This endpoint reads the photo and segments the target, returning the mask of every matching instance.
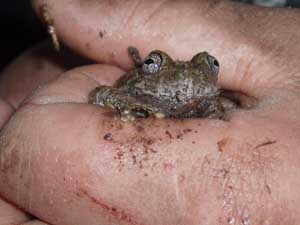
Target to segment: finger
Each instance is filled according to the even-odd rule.
[[[3,225],[19,224],[24,223],[30,220],[30,216],[23,212],[21,210],[1,199],[0,200],[0,224]]]
[[[296,41],[299,34],[295,31],[299,25],[297,18],[300,12],[294,10],[281,10],[267,9],[242,5],[225,1],[134,1],[89,1],[89,4],[84,4],[79,0],[71,2],[50,0],[45,1],[35,0],[34,5],[37,13],[41,4],[46,4],[55,22],[59,38],[65,43],[83,54],[98,61],[116,64],[126,68],[132,64],[127,55],[127,47],[133,45],[137,46],[144,56],[152,49],[161,49],[167,52],[175,59],[187,60],[200,51],[208,51],[219,59],[221,66],[221,72],[219,82],[223,88],[239,91],[259,98],[270,94],[274,89],[279,90],[288,87],[295,87],[293,82],[286,80],[295,79],[294,74],[298,74],[299,68],[297,63],[300,59],[299,53],[300,48]]]
[[[0,77],[0,96],[9,104],[15,108],[17,108],[23,100],[35,90],[38,86],[46,83],[56,78],[63,72],[74,67],[87,63],[87,60],[82,59],[74,54],[64,50],[59,54],[53,51],[49,41],[41,43],[25,52],[4,69]]]
[[[11,119],[4,129],[0,139],[0,193],[4,196],[34,215],[52,224],[111,224],[225,224],[229,221],[253,221],[254,225],[266,220],[275,223],[286,217],[285,224],[297,224],[299,212],[297,205],[299,199],[298,192],[300,185],[291,174],[297,173],[298,159],[292,154],[298,145],[298,123],[284,128],[286,120],[274,118],[264,112],[258,116],[253,113],[243,113],[229,122],[214,120],[139,120],[133,123],[123,123],[109,112],[92,105],[85,104],[88,91],[100,83],[104,83],[101,78],[110,78],[105,84],[109,85],[123,72],[116,68],[105,65],[79,68],[69,72],[43,87],[23,106]],[[245,207],[247,201],[247,216],[239,214]],[[294,211],[293,216],[285,217],[285,213]],[[282,199],[285,205],[283,210],[278,199]],[[292,194],[295,201],[287,201]],[[270,198],[270,191],[276,199]]]
[[[0,128],[2,128],[2,127],[9,118],[14,111],[14,108],[9,104],[7,102],[0,98]]]

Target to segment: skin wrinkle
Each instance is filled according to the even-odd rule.
[[[290,69],[286,69],[284,68],[273,75],[274,79],[273,79],[276,84],[277,88],[276,86],[277,91],[281,90],[282,89],[288,90],[294,93],[295,94],[299,93],[300,83],[300,68],[295,68],[297,67]],[[283,74],[289,74],[289,79],[287,79],[283,76],[280,76]],[[277,78],[277,81],[275,81],[275,78]],[[295,71],[290,71],[293,69]]]
[[[147,17],[144,21],[142,25],[144,27],[146,27],[148,24],[152,19],[152,18],[161,12],[161,7],[162,9],[163,5],[167,4],[171,1],[167,0],[160,0],[160,3],[155,7],[154,8],[147,16]]]
[[[78,71],[78,74],[82,75],[87,78],[95,82],[95,84],[100,85],[99,81],[95,78],[95,74],[94,76],[93,74],[80,71],[79,73]]]
[[[124,23],[124,27],[125,25],[127,28],[128,24],[129,26],[132,19],[133,19],[135,14],[138,10],[137,10],[140,5],[142,1],[143,0],[136,0],[136,1],[133,5],[132,3],[132,7],[130,8],[132,8],[129,12],[127,16],[127,18]]]
[[[244,70],[241,76],[241,80],[240,83],[244,83],[243,81],[251,79],[251,71],[250,73],[251,69],[253,63],[254,65],[255,58],[254,60],[254,56],[251,56],[250,60],[247,62]],[[257,86],[253,84],[254,85],[252,85],[254,89]],[[239,90],[242,91],[242,88]],[[251,88],[252,87],[248,88],[251,89]],[[255,84],[255,81],[254,82]]]
[[[262,153],[259,151],[254,151],[252,152],[249,159],[243,159],[243,152],[249,152],[248,148],[253,148],[247,144],[246,145],[236,146],[238,148],[232,147],[233,153],[228,154],[223,153],[216,159],[206,157],[202,164],[202,169],[203,177],[208,177],[210,181],[204,181],[208,189],[213,185],[211,182],[217,181],[221,194],[220,196],[225,203],[223,207],[224,211],[224,223],[229,220],[239,221],[240,223],[253,220],[256,220],[255,215],[246,215],[245,210],[254,213],[251,209],[254,205],[258,203],[262,205],[261,211],[264,207],[264,202],[268,202],[269,198],[269,194],[265,190],[266,176],[274,166],[275,159],[270,159],[269,155],[262,157]],[[254,183],[250,180],[256,181],[259,183]],[[230,151],[228,148],[226,151]],[[252,193],[250,195],[246,193]]]

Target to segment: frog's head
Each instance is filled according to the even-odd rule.
[[[161,71],[170,69],[174,68],[174,62],[169,55],[164,52],[159,50],[155,50],[150,53],[145,59],[142,65],[142,70],[143,74],[148,75],[156,74],[160,72]],[[211,77],[213,81],[216,81],[219,70],[220,65],[216,58],[210,55],[206,52],[201,52],[194,56],[190,61],[192,65]]]
[[[219,68],[219,64],[217,60],[206,52],[197,53],[190,61],[173,61],[169,55],[159,50],[154,50],[148,55],[139,69],[138,79],[134,78],[132,83],[129,84],[131,92],[135,95],[141,95],[154,96],[158,98],[164,98],[164,100],[171,100],[171,98],[177,97],[181,99],[180,102],[183,102],[183,98],[186,102],[191,98],[196,98],[203,95],[215,95],[217,89],[216,85]],[[177,96],[181,95],[181,97]]]

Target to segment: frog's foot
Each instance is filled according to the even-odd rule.
[[[146,118],[150,116],[151,115],[155,116],[157,119],[161,119],[165,117],[165,114],[161,112],[156,108],[150,105],[141,103],[137,101],[129,103],[126,108],[120,110],[121,114],[121,119],[124,121],[132,121],[136,118]]]
[[[207,102],[203,103],[208,105],[208,107],[203,111],[202,112],[202,117],[206,117],[212,119],[225,119],[225,110],[220,100],[218,99],[214,99],[212,100],[207,100]]]
[[[136,117],[130,112],[132,111],[126,110],[122,111],[121,112],[121,119],[123,122],[134,121]]]
[[[88,96],[88,103],[97,105],[101,106],[105,106],[105,100],[109,95],[111,88],[107,86],[101,86],[97,87],[90,92]]]
[[[89,103],[118,110],[121,114],[121,119],[124,121],[131,121],[137,118],[146,118],[152,114],[157,118],[163,118],[166,116],[155,107],[151,105],[144,103],[132,96],[130,96],[125,92],[116,88],[111,87],[107,86],[100,86],[91,91],[88,98]]]

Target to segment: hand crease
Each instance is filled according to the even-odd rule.
[[[148,24],[154,16],[158,14],[158,13],[162,7],[164,5],[169,1],[167,0],[162,0],[154,9],[148,16],[148,17],[145,21],[143,25],[144,26]]]
[[[128,17],[125,22],[125,24],[124,22],[125,26],[127,26],[134,16],[136,11],[137,11],[137,9],[141,3],[141,0],[137,0],[131,11],[128,15]]]

